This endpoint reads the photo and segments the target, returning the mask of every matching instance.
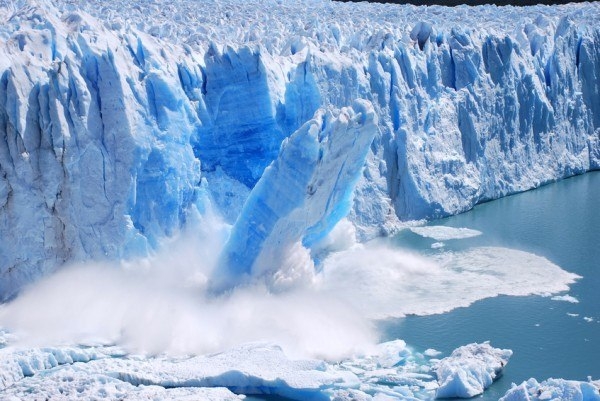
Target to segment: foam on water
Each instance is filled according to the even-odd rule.
[[[345,252],[335,254],[325,261],[320,283],[321,291],[337,294],[371,318],[399,317],[411,314],[424,315],[447,312],[455,308],[467,306],[480,299],[502,295],[522,296],[529,295],[547,295],[568,290],[568,285],[574,282],[579,276],[565,271],[545,258],[526,252],[500,247],[478,247],[459,252],[440,252],[431,257],[427,257],[382,245],[371,244],[364,246],[358,246]]]
[[[570,295],[566,294],[567,295],[560,295],[554,296],[550,299],[557,301],[562,301],[572,303],[579,303],[579,300],[576,298]]]

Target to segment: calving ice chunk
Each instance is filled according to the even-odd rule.
[[[371,104],[367,101],[357,100],[352,107],[334,111],[319,110],[314,117],[283,142],[279,155],[266,170],[250,194],[233,228],[229,239],[222,253],[220,265],[213,278],[215,289],[228,289],[251,278],[268,275],[267,282],[276,287],[292,286],[297,281],[311,280],[313,272],[311,265],[301,258],[295,261],[303,252],[309,258],[306,249],[327,235],[340,220],[350,211],[354,187],[360,176],[369,147],[377,132],[377,119]]]

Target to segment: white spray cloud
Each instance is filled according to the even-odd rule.
[[[469,305],[478,300],[499,295],[523,296],[536,295],[548,296],[554,293],[566,291],[579,276],[565,271],[545,258],[527,252],[499,247],[478,247],[459,252],[441,251],[433,256],[426,257],[382,243],[373,243],[357,246],[347,251],[331,255],[325,262],[318,286],[323,293],[335,294],[360,310],[363,315],[375,319],[390,317],[399,317],[411,314],[424,315],[441,313]]]
[[[236,289],[232,293],[217,297],[210,295],[206,289],[228,229],[214,220],[203,233],[187,236],[164,246],[164,251],[154,257],[127,263],[88,263],[69,266],[29,287],[16,300],[0,309],[0,326],[12,330],[25,346],[79,343],[117,343],[131,351],[151,354],[166,353],[177,355],[217,352],[241,343],[255,341],[271,341],[283,347],[290,356],[338,359],[376,343],[377,337],[371,322],[332,294],[320,293],[305,285],[272,294],[261,284]]]
[[[154,354],[163,353],[179,355],[218,352],[241,343],[266,340],[279,344],[292,357],[316,357],[333,360],[364,351],[378,341],[372,319],[403,315],[441,313],[497,294],[518,295],[538,294],[543,295],[565,291],[578,276],[564,271],[544,258],[524,252],[502,248],[475,248],[462,252],[440,251],[435,257],[425,257],[380,243],[355,244],[352,226],[342,224],[322,246],[332,252],[322,263],[312,282],[288,283],[274,293],[261,284],[250,285],[221,296],[212,296],[206,289],[229,229],[216,220],[203,222],[204,232],[183,235],[178,240],[165,245],[162,253],[151,258],[122,264],[81,264],[68,267],[30,287],[16,300],[0,309],[0,327],[11,329],[25,345],[65,344],[99,342],[117,343],[131,351]],[[313,266],[302,246],[296,246],[286,260],[292,264],[304,263]]]

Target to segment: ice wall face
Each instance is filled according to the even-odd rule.
[[[352,192],[362,170],[369,147],[377,131],[377,120],[371,103],[357,100],[352,108],[344,108],[335,114],[320,112],[283,142],[279,156],[264,172],[261,178],[250,194],[225,246],[214,286],[216,290],[224,290],[247,281],[253,277],[266,277],[271,287],[286,287],[301,281],[311,280],[313,272],[305,270],[313,266],[299,259],[298,249],[301,243],[308,248],[324,237],[350,211]]]
[[[204,97],[210,117],[206,124],[197,134],[198,138],[195,147],[198,156],[205,165],[204,169],[210,171],[220,166],[226,174],[250,188],[256,184],[266,166],[274,159],[285,136],[277,123],[272,100],[274,96],[268,84],[268,75],[259,52],[246,48],[235,50],[229,47],[221,54],[216,50],[211,48],[205,57],[205,68]]]
[[[598,3],[521,9],[489,7],[455,8],[334,3],[316,0],[307,8],[288,1],[207,2],[199,12],[196,1],[159,2],[147,4],[88,2],[75,6],[65,1],[0,4],[0,299],[10,296],[17,288],[65,262],[79,259],[118,258],[147,253],[212,206],[240,233],[246,221],[262,218],[253,204],[267,165],[281,163],[284,139],[299,137],[303,125],[324,110],[339,110],[362,98],[372,105],[376,130],[365,130],[356,141],[339,140],[340,152],[355,156],[367,151],[361,178],[344,180],[345,187],[328,186],[325,191],[344,193],[344,202],[353,202],[348,215],[363,239],[392,231],[398,220],[438,217],[467,210],[478,202],[531,188],[547,182],[600,167],[600,32],[597,27],[600,11]],[[336,219],[317,222],[300,219],[287,227],[289,234],[319,225],[329,228]],[[256,261],[242,252],[244,272]],[[316,168],[314,174],[331,174]]]
[[[159,60],[133,38],[117,37],[104,29],[96,20],[76,14],[62,15],[60,19],[44,8],[26,7],[4,16],[15,30],[2,44],[0,91],[0,167],[2,182],[0,220],[0,298],[5,298],[23,284],[67,261],[89,258],[116,258],[146,253],[163,237],[173,234],[200,205],[200,164],[190,144],[190,137],[199,122],[189,103],[182,102],[184,91],[167,63],[163,64],[164,72],[157,68]]]
[[[369,62],[370,87],[383,118],[382,131],[389,132],[389,141],[382,145],[387,166],[388,192],[397,215],[401,218],[415,219],[437,217],[464,211],[481,201],[528,189],[549,181],[586,171],[597,166],[596,154],[598,133],[593,102],[585,98],[583,86],[593,87],[598,83],[587,85],[583,77],[587,75],[597,77],[596,61],[582,64],[581,48],[599,48],[593,31],[581,31],[568,19],[560,20],[554,32],[548,27],[549,22],[541,18],[535,23],[528,24],[515,36],[493,36],[485,31],[470,31],[463,28],[454,28],[443,34],[432,32],[423,44],[423,30],[411,33],[417,42],[412,48],[385,44],[383,50],[371,52]]]

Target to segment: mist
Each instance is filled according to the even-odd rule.
[[[415,314],[425,315],[445,312],[483,298],[504,294],[508,295],[549,294],[567,290],[577,276],[566,272],[546,259],[524,252],[501,248],[473,248],[463,252],[442,251],[426,257],[380,241],[363,244],[355,243],[352,225],[343,221],[316,251],[323,257],[311,280],[291,283],[275,291],[259,280],[221,295],[214,295],[208,289],[228,232],[228,226],[213,219],[204,222],[202,231],[182,233],[179,238],[163,245],[163,250],[152,257],[127,262],[83,263],[71,265],[27,288],[15,301],[0,308],[0,326],[12,331],[23,346],[77,344],[116,344],[133,353],[151,354],[187,355],[219,352],[242,343],[264,341],[276,343],[291,357],[311,357],[334,360],[365,352],[380,340],[374,324],[377,319]],[[286,263],[306,263],[313,270],[313,262],[299,244],[294,244]]]
[[[129,262],[82,263],[67,266],[56,273],[26,288],[16,300],[0,307],[0,326],[10,329],[24,346],[75,344],[116,344],[131,352],[150,354],[188,355],[218,352],[241,343],[257,341],[271,341],[282,347],[289,356],[338,359],[364,349],[377,342],[377,336],[371,321],[334,295],[304,285],[275,293],[259,282],[216,296],[207,290],[209,279],[214,273],[220,251],[227,237],[227,227],[216,220],[205,222],[202,233],[182,233],[179,238],[163,245],[163,251],[151,257]]]

